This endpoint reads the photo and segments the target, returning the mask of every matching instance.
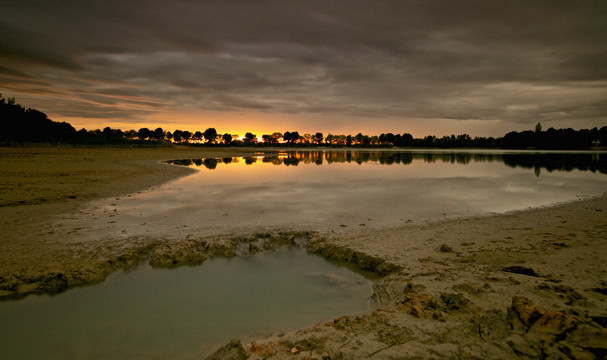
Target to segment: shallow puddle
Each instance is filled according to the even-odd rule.
[[[99,285],[76,289],[54,296],[30,296],[20,301],[0,302],[0,359],[200,359],[233,338],[241,338],[244,342],[283,330],[293,330],[344,315],[371,309],[372,280],[343,266],[335,265],[318,256],[309,254],[299,248],[260,253],[249,257],[215,258],[207,261],[201,266],[162,270],[143,266],[127,273],[114,275]]]

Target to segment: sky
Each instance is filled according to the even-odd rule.
[[[369,0],[165,0],[2,0],[0,15],[0,92],[5,97],[16,97],[17,103],[43,111],[56,121],[67,121],[78,129],[112,128],[137,129],[142,127],[202,131],[209,127],[233,134],[283,132],[349,134],[411,133],[415,136],[463,134],[474,136],[502,136],[509,131],[533,130],[539,121],[545,130],[550,127],[578,129],[607,126],[607,1],[517,0],[500,1],[406,0],[399,1]]]

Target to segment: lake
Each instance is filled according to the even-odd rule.
[[[601,194],[606,191],[607,154],[599,152],[589,153],[561,153],[557,152],[535,153],[505,152],[350,151],[303,151],[267,152],[245,157],[218,159],[192,159],[176,160],[169,163],[198,169],[196,173],[135,196],[95,203],[82,215],[83,231],[117,237],[140,236],[161,236],[179,238],[201,234],[218,234],[227,232],[249,232],[267,228],[298,230],[335,231],[363,226],[383,227],[505,212],[553,204]]]

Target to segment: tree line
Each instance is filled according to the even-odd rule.
[[[101,130],[90,130],[82,129],[78,131],[68,123],[51,121],[45,113],[34,109],[21,107],[13,98],[5,99],[0,93],[0,145],[6,145],[28,143],[46,143],[130,145],[160,145],[179,144],[195,146],[285,146],[312,147],[316,146],[333,147],[369,147],[454,148],[535,149],[588,149],[599,146],[607,147],[607,127],[580,130],[551,128],[543,132],[540,122],[536,126],[535,131],[511,132],[502,137],[472,137],[467,134],[445,136],[439,137],[431,135],[421,138],[415,138],[409,133],[383,133],[377,136],[371,136],[360,133],[356,135],[339,135],[318,133],[310,134],[301,134],[297,131],[276,132],[259,136],[250,132],[241,137],[237,134],[219,133],[212,127],[205,130],[192,132],[184,130],[167,131],[161,128],[151,129],[146,128],[124,131],[107,127]]]

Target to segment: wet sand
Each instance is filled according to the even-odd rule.
[[[282,333],[268,339],[246,340],[243,349],[235,342],[224,351],[245,353],[251,358],[533,358],[604,358],[607,350],[607,196],[542,208],[499,215],[379,229],[360,229],[335,233],[308,233],[308,250],[335,259],[349,262],[384,275],[376,284],[375,297],[379,309],[369,314],[348,316],[291,333]],[[112,239],[94,245],[79,238],[76,229],[63,229],[56,216],[77,212],[89,200],[126,196],[189,173],[189,169],[161,164],[159,160],[213,156],[235,156],[254,150],[173,148],[135,149],[85,148],[0,148],[0,222],[3,234],[0,238],[0,297],[16,297],[31,293],[56,292],[102,280],[111,273],[150,257],[160,266],[203,262],[207,256],[234,256],[234,242],[245,241],[250,234],[237,234],[232,237],[164,242],[160,239]],[[277,229],[275,233],[265,234],[277,246],[288,243],[293,236],[287,229]]]

